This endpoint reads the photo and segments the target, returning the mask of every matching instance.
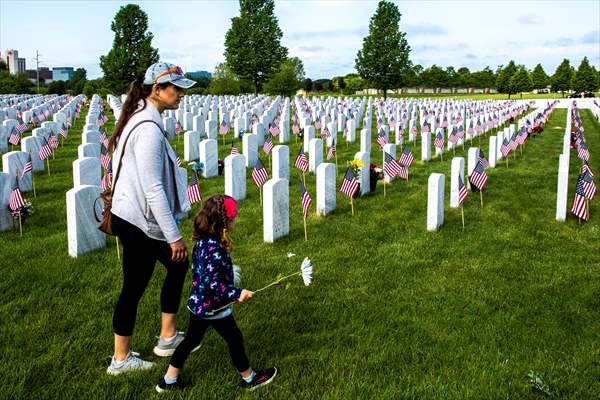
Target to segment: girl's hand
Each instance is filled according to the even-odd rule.
[[[242,291],[238,300],[239,303],[243,304],[253,297],[254,292],[244,289],[242,289]]]
[[[178,241],[171,243],[170,242],[170,246],[172,251],[172,260],[176,262],[180,262],[185,260],[187,257],[187,247],[183,239],[179,239]]]

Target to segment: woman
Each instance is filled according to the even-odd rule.
[[[169,63],[156,63],[149,67],[143,79],[138,79],[131,84],[122,112],[109,143],[109,151],[113,152],[113,165],[115,172],[113,183],[112,216],[112,228],[123,244],[123,287],[113,315],[115,347],[111,363],[107,370],[107,374],[116,375],[128,371],[152,368],[154,363],[142,360],[130,348],[138,304],[150,280],[157,260],[166,267],[167,273],[161,292],[161,334],[153,353],[162,357],[171,356],[177,346],[183,339],[183,333],[175,330],[176,318],[188,264],[187,247],[177,227],[176,215],[191,209],[185,193],[187,184],[178,172],[175,153],[171,147],[164,132],[161,114],[165,109],[177,109],[186,89],[196,82],[184,78],[182,69]]]

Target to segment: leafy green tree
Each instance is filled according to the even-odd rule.
[[[303,84],[303,88],[305,92],[309,92],[313,90],[313,81],[309,78],[308,78],[304,80]]]
[[[350,93],[354,94],[356,91],[363,90],[366,86],[366,82],[361,78],[357,76],[346,76],[344,80],[346,86],[346,90]]]
[[[301,61],[297,58],[290,59],[283,62],[278,72],[273,75],[264,85],[264,91],[272,95],[293,96],[296,92],[296,91],[302,87],[302,83],[304,76],[304,69]]]
[[[533,89],[541,89],[546,88],[549,82],[549,77],[545,72],[542,66],[538,63],[534,68],[531,74],[531,78],[533,87]]]
[[[0,94],[27,94],[33,92],[33,83],[28,79],[28,75],[24,73],[19,73],[15,75],[10,74],[8,70],[0,70]]]
[[[287,49],[281,45],[282,32],[279,27],[277,19],[274,14],[274,0],[240,0],[240,16],[232,18],[232,24],[225,37],[225,50],[224,55],[229,66],[240,78],[252,80],[254,87],[254,92],[257,93],[261,90],[262,84],[278,71],[282,63],[287,57]]]
[[[507,66],[503,68],[499,67],[499,71],[496,82],[496,88],[499,93],[507,93],[509,98],[514,92],[512,92],[510,84],[512,76],[517,72],[517,67],[512,59]]]
[[[383,90],[385,99],[387,96],[387,90],[403,86],[406,82],[411,68],[411,63],[409,59],[410,47],[405,37],[405,33],[399,30],[401,14],[395,4],[385,0],[380,0],[377,9],[370,22],[368,35],[363,40],[363,45],[356,58],[355,67],[360,76],[378,89]]]
[[[511,77],[510,84],[510,93],[520,93],[522,99],[522,92],[530,91],[532,89],[533,85],[531,78],[527,69],[523,66],[519,66],[515,74]]]
[[[226,63],[221,63],[216,66],[212,76],[209,89],[211,94],[216,95],[235,95],[240,94],[241,90],[240,81],[238,77],[230,68]]]
[[[429,68],[428,68],[421,73],[421,82],[424,87],[431,88],[443,88],[448,87],[448,76],[445,70],[441,68],[434,64]]]
[[[472,81],[476,87],[483,88],[496,88],[496,83],[497,77],[493,70],[487,65],[483,70],[476,72],[472,74]]]
[[[51,82],[47,85],[47,87],[48,93],[62,95],[66,93],[67,87],[67,82],[65,81],[56,80]]]
[[[456,75],[457,87],[462,88],[468,88],[472,86],[472,78],[471,73],[469,69],[465,67],[460,67],[457,71]]]
[[[9,70],[8,67],[7,63],[2,59],[0,59],[0,71],[7,71]]]
[[[564,92],[571,88],[571,83],[573,72],[568,59],[564,59],[561,63],[557,68],[554,74],[551,79],[552,91],[555,92],[561,92],[564,98]]]
[[[406,81],[405,85],[409,87],[421,87],[422,85],[422,74],[424,70],[423,66],[419,64],[415,64],[417,65],[412,66],[408,72],[406,77]]]
[[[343,91],[346,87],[346,85],[344,77],[339,76],[335,76],[337,77],[332,78],[332,82],[334,90],[339,92],[343,92]]]
[[[120,8],[111,24],[111,28],[115,34],[112,48],[108,54],[100,57],[100,65],[104,72],[104,76],[107,86],[115,93],[124,93],[130,83],[139,75],[143,75],[148,67],[159,60],[158,49],[152,47],[153,33],[147,32],[148,26],[148,15],[137,5],[129,4]]]
[[[577,92],[592,92],[598,88],[597,75],[594,69],[590,65],[587,57],[584,57],[580,64],[576,73],[572,79],[572,89]]]
[[[79,94],[83,93],[83,89],[87,80],[87,71],[83,68],[77,68],[73,73],[71,80],[67,84],[67,89],[73,94]]]

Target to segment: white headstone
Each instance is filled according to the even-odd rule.
[[[350,142],[354,142],[356,139],[356,123],[354,119],[351,119],[346,122],[346,127],[347,131],[346,136],[346,141]]]
[[[335,165],[331,163],[322,163],[317,167],[316,180],[316,209],[318,215],[326,215],[332,212],[336,207],[336,176]]]
[[[8,151],[8,142],[9,132],[7,128],[3,125],[0,125],[0,154],[2,154]]]
[[[73,168],[73,187],[76,187],[84,185],[92,185],[99,186],[101,179],[101,164],[99,159],[94,157],[88,157],[74,160],[72,164]]]
[[[303,139],[304,143],[303,148],[306,153],[309,150],[310,140],[314,139],[316,134],[315,127],[311,125],[306,125],[304,128],[304,132]]]
[[[570,152],[570,134],[565,134],[563,137],[563,154],[569,154]]]
[[[366,152],[361,151],[356,153],[354,159],[362,161],[363,165],[359,170],[359,175],[358,179],[360,184],[360,195],[362,196],[370,192],[370,154]]]
[[[371,149],[371,134],[369,129],[362,129],[361,131],[360,146],[360,151],[362,152],[369,153],[370,155]]]
[[[558,180],[557,189],[556,221],[565,221],[566,217],[567,207],[568,181],[569,169],[569,153],[565,154],[561,154],[559,157]]]
[[[42,128],[34,128],[32,131],[32,136],[41,138],[43,139],[44,138],[48,139],[50,136],[50,132],[48,129]]]
[[[243,154],[246,160],[246,167],[252,168],[256,164],[258,151],[257,142],[257,135],[253,134],[245,134],[242,138]]]
[[[87,143],[99,144],[100,142],[99,135],[99,131],[84,131],[82,135],[82,144],[89,144]]]
[[[455,208],[459,207],[459,175],[462,180],[464,185],[466,185],[466,182],[464,178],[464,157],[453,157],[451,165],[451,177],[450,200],[450,207]]]
[[[435,231],[444,223],[444,192],[445,178],[444,174],[434,173],[430,175],[428,182],[428,192],[427,215],[427,231]]]
[[[496,138],[497,136],[496,145],[497,143],[496,154],[496,160],[500,160],[502,158],[501,147],[501,146],[503,142],[504,136],[502,132],[498,132]]]
[[[323,144],[322,139],[315,138],[310,140],[309,147],[309,171],[315,173],[318,166],[323,160]]]
[[[202,176],[206,178],[214,177],[218,175],[218,145],[216,140],[212,139],[205,139],[200,142],[199,153],[199,161],[204,164],[204,168],[202,172]]]
[[[383,156],[382,167],[385,163],[385,153],[388,153],[391,157],[395,159],[396,157],[396,145],[392,143],[389,143],[384,145],[384,152]],[[392,180],[388,175],[384,173],[384,181],[389,184]]]
[[[217,137],[217,126],[218,124],[216,120],[210,119],[206,121],[205,122],[205,130],[206,136],[210,139],[216,139]]]
[[[264,228],[263,238],[264,242],[273,243],[276,239],[289,234],[289,182],[284,179],[269,179],[263,186],[263,230]]]
[[[496,167],[497,147],[497,137],[492,135],[489,139],[489,149],[488,154],[490,167],[494,168]]]
[[[192,130],[193,114],[190,112],[184,112],[182,126],[185,131]]]
[[[290,159],[289,150],[288,146],[282,145],[278,145],[273,147],[272,152],[272,162],[273,160],[272,173],[273,179],[283,179],[290,180]]]
[[[163,125],[165,130],[171,138],[175,135],[175,119],[170,116],[168,117],[163,118]]]
[[[2,155],[2,160],[3,172],[10,175],[10,182],[11,190],[18,183],[19,188],[23,191],[28,191],[32,190],[32,176],[30,172],[21,178],[22,171],[24,166],[29,159],[29,154],[21,151],[12,151]]]
[[[421,133],[421,160],[424,161],[429,161],[431,158],[431,135],[430,131],[425,133]]]
[[[101,145],[92,143],[86,143],[88,144],[83,144],[78,146],[78,158],[93,157],[100,158],[101,152]]]
[[[257,122],[259,123],[255,123],[252,129],[253,134],[257,135],[256,136],[256,140],[257,146],[262,146],[264,143],[265,137],[265,133],[264,124]]]
[[[236,155],[230,155],[224,158],[224,166],[225,194],[230,196],[239,201],[245,199],[246,195],[246,158],[242,155],[238,154]]]
[[[101,191],[100,186],[88,185],[84,185],[69,190],[66,194],[67,222],[68,250],[70,256],[75,257],[91,251],[105,247],[106,243],[106,238],[104,233],[97,229],[97,224],[93,212],[100,218],[103,206],[102,201],[97,201],[94,208],[94,203],[98,197]]]
[[[8,206],[9,206],[10,199],[12,191],[11,178],[9,174],[0,171],[0,231],[4,231],[9,230],[13,227],[13,218]]]
[[[26,153],[31,154],[32,166],[34,171],[43,171],[45,168],[44,161],[39,158],[39,150],[42,145],[42,140],[37,137],[30,136],[22,139],[21,146],[21,150]]]
[[[192,129],[197,132],[199,133],[200,137],[204,137],[206,136],[205,131],[205,121],[203,115],[197,115],[192,118]]]
[[[279,125],[280,132],[279,135],[279,142],[281,143],[285,143],[289,142],[290,136],[289,120],[289,116],[284,113],[282,113],[282,114]]]
[[[199,132],[193,131],[188,131],[184,133],[184,161],[190,161],[197,160],[199,155],[199,146],[200,136]]]
[[[479,148],[471,147],[468,151],[468,167],[467,172],[468,170],[468,175],[469,177],[472,173],[479,159]]]

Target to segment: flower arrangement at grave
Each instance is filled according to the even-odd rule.
[[[26,219],[34,213],[34,210],[32,204],[28,199],[24,199],[24,205],[19,208],[15,210],[11,210],[9,209],[13,217],[13,221],[15,225],[19,223],[19,217],[21,220],[21,224],[25,223]]]
[[[351,170],[355,177],[356,178],[358,179],[360,170],[364,165],[362,161],[363,160],[352,160],[348,162],[348,166],[352,169]]]

